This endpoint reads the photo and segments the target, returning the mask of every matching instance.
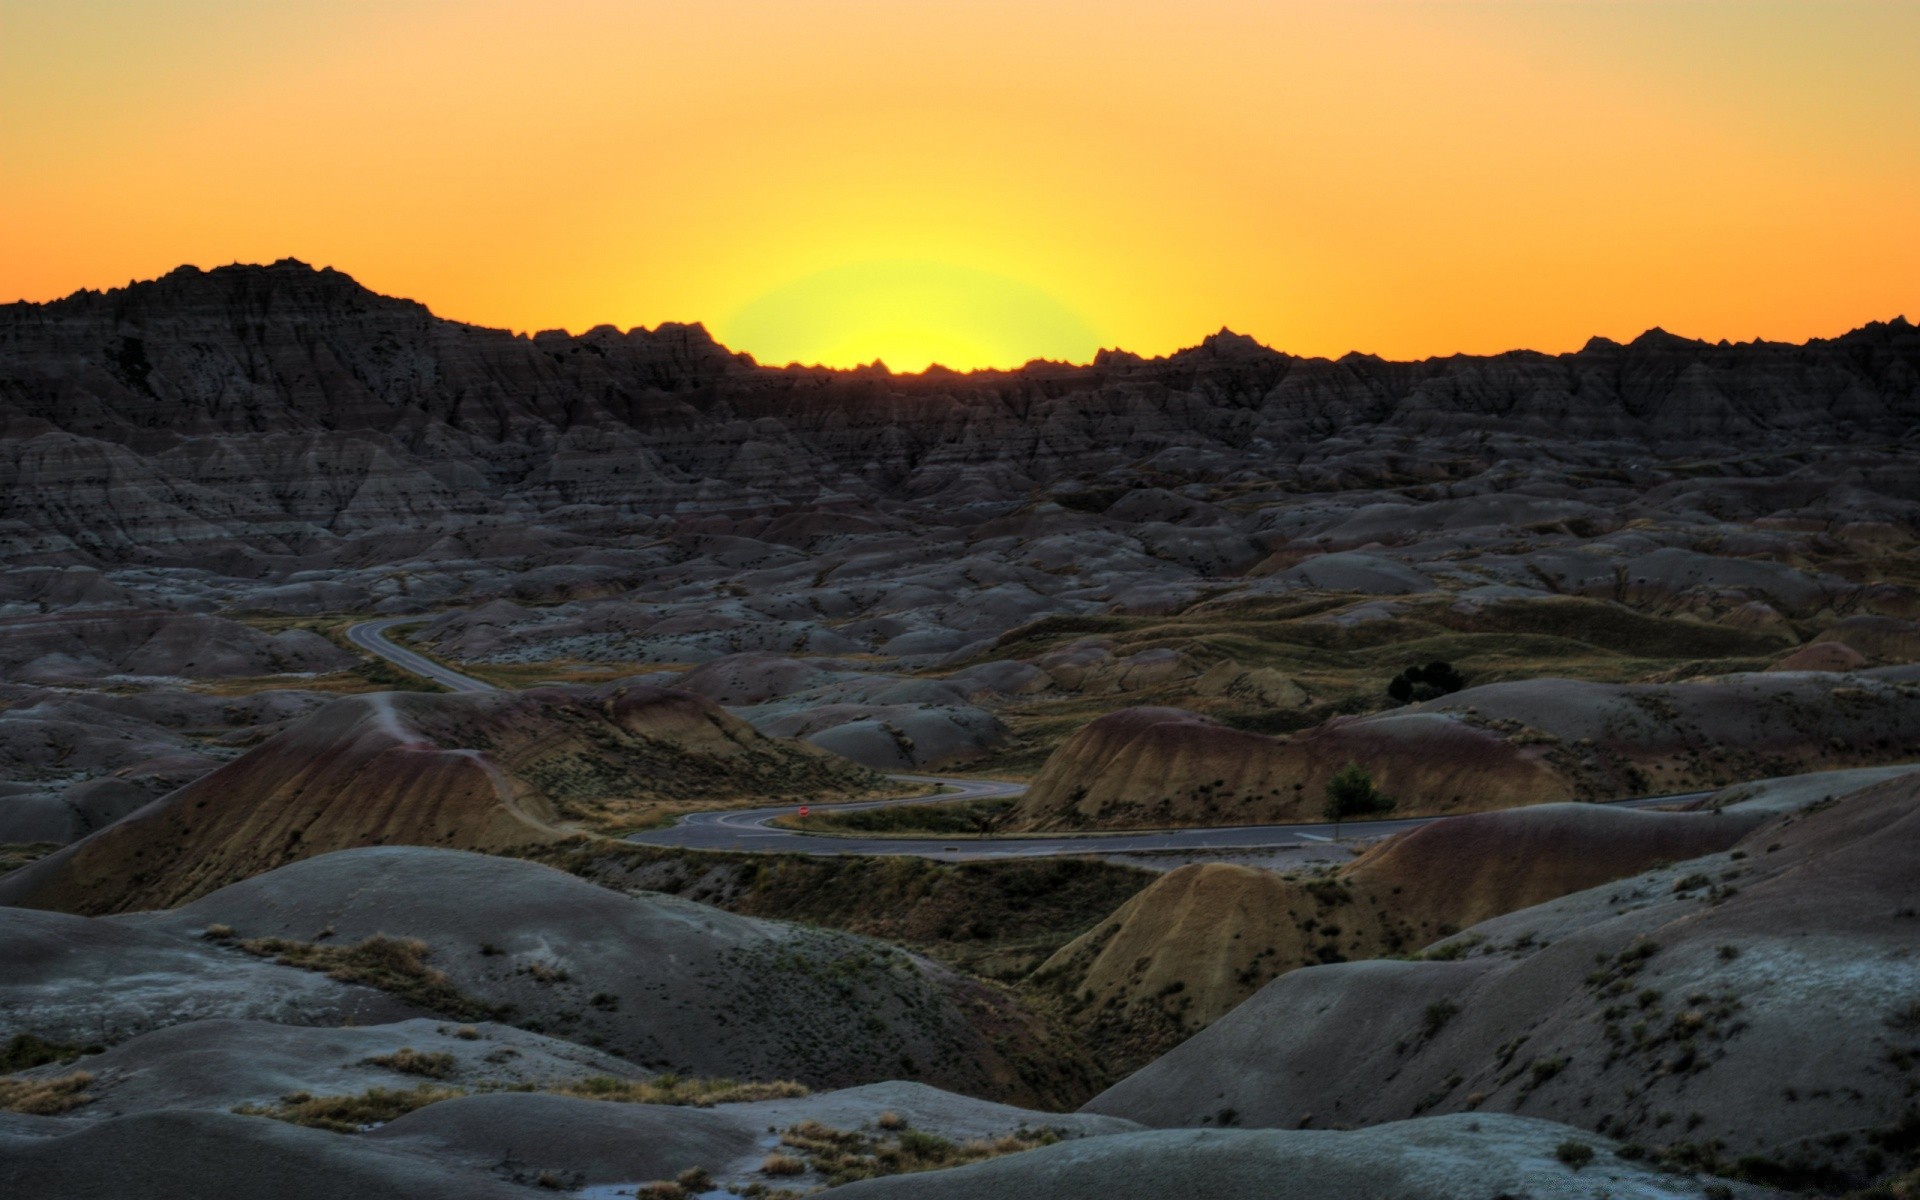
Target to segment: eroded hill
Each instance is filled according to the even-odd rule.
[[[0,882],[0,902],[96,914],[177,904],[272,868],[335,850],[395,843],[499,852],[559,840],[588,827],[615,826],[689,803],[725,804],[745,796],[854,797],[886,786],[869,771],[799,744],[768,739],[698,696],[642,685],[451,695],[384,693],[339,699],[212,773]]]

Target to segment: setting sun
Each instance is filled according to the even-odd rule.
[[[747,347],[768,364],[795,362],[848,368],[878,359],[896,371],[918,372],[934,362],[954,369],[1005,365],[1036,357],[1085,362],[1099,346],[1099,338],[1073,312],[1038,288],[1009,278],[940,262],[894,261],[855,264],[818,273],[765,293],[716,325],[715,332],[726,344]]]

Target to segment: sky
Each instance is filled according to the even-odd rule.
[[[1038,357],[1084,361],[1103,345],[1159,355],[1227,326],[1292,353],[1397,357],[1577,348],[1594,334],[1625,340],[1652,326],[1702,338],[1806,340],[1920,308],[1920,2],[1843,0],[1513,0],[674,0],[0,0],[0,300],[37,300],[159,276],[174,267],[301,258],[463,321],[527,331],[701,321],[726,343],[770,363],[1007,366]]]

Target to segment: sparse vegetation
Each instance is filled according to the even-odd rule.
[[[392,1054],[368,1057],[364,1062],[401,1073],[417,1075],[429,1078],[444,1079],[453,1074],[458,1064],[455,1055],[445,1052],[422,1053],[409,1047],[403,1047]]]
[[[723,1104],[806,1097],[811,1092],[804,1085],[791,1081],[742,1082],[723,1078],[709,1079],[684,1077],[668,1074],[648,1080],[623,1080],[605,1076],[594,1076],[575,1083],[558,1084],[540,1089],[555,1094],[615,1102],[701,1107]]]
[[[384,1123],[428,1105],[467,1094],[464,1090],[422,1084],[410,1089],[371,1088],[358,1094],[315,1097],[307,1093],[293,1093],[282,1097],[278,1104],[237,1106],[232,1110],[238,1114],[263,1116],[289,1123],[343,1133],[354,1133]]]
[[[781,1131],[781,1145],[797,1153],[798,1158],[782,1153],[778,1156],[803,1163],[799,1170],[766,1173],[798,1174],[808,1169],[820,1176],[830,1188],[863,1179],[949,1168],[1051,1144],[1061,1137],[1052,1129],[1017,1131],[992,1140],[972,1140],[960,1143],[908,1127],[903,1120],[897,1129],[875,1133],[839,1129],[809,1119]]]
[[[321,972],[336,980],[380,988],[429,1010],[457,1019],[494,1020],[510,1015],[509,1010],[466,995],[453,986],[444,973],[425,964],[431,952],[425,941],[396,938],[376,934],[351,945],[331,945],[274,938],[244,940],[237,944],[243,951],[288,965]]]
[[[358,1094],[325,1096],[296,1093],[285,1096],[277,1104],[236,1107],[235,1113],[264,1116],[290,1123],[350,1133],[389,1121],[429,1104],[466,1095],[494,1092],[540,1092],[609,1102],[704,1107],[720,1104],[803,1097],[811,1093],[805,1086],[791,1081],[743,1082],[727,1079],[691,1079],[665,1074],[653,1080],[624,1080],[602,1076],[544,1086],[482,1082],[469,1086],[441,1086],[422,1084],[410,1089],[371,1088]],[[421,1055],[407,1060],[441,1058],[437,1055]],[[375,1058],[367,1061],[388,1067],[388,1062]],[[404,1050],[389,1058],[413,1054]],[[410,1072],[431,1075],[430,1071]]]
[[[60,847],[58,843],[46,842],[36,843],[12,843],[0,844],[0,876],[29,864],[52,853]]]

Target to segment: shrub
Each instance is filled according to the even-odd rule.
[[[1395,801],[1377,790],[1374,786],[1369,773],[1354,763],[1350,762],[1329,780],[1326,786],[1326,801],[1323,811],[1324,817],[1335,825],[1335,837],[1341,821],[1356,816],[1384,814],[1395,808]]]
[[[1595,1152],[1591,1145],[1573,1140],[1562,1141],[1555,1149],[1555,1158],[1572,1169],[1578,1171],[1593,1160]]]
[[[1449,663],[1436,661],[1423,666],[1411,666],[1391,680],[1387,689],[1391,698],[1402,703],[1417,702],[1434,699],[1461,690],[1465,685],[1465,678]]]
[[[15,1034],[4,1045],[0,1045],[0,1074],[25,1070],[50,1063],[70,1061],[83,1055],[101,1052],[105,1048],[98,1045],[83,1047],[74,1044],[49,1042],[32,1034]]]
[[[1456,1015],[1460,1012],[1460,1006],[1455,1002],[1444,1000],[1430,1004],[1424,1012],[1422,1031],[1424,1037],[1431,1040]]]

